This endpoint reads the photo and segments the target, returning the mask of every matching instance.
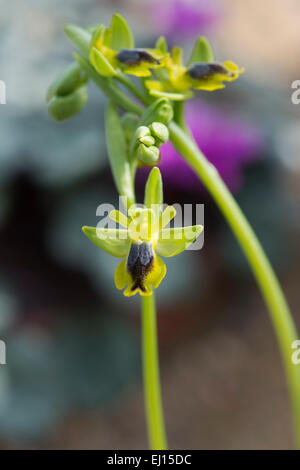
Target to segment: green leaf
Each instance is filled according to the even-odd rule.
[[[145,188],[145,193],[144,202],[145,206],[150,209],[152,205],[163,205],[163,185],[161,173],[158,167],[154,167],[149,174]]]
[[[64,31],[67,36],[70,40],[84,55],[88,56],[89,54],[90,48],[91,34],[87,31],[86,30],[75,25],[70,24],[65,26]]]
[[[58,96],[52,99],[49,105],[49,113],[54,120],[61,121],[66,120],[70,118],[79,112],[85,106],[88,96],[87,90],[86,86],[82,86],[76,90],[72,93],[68,95],[60,97]]]
[[[179,227],[168,229],[162,229],[159,233],[159,237],[156,246],[156,252],[161,255],[165,257],[171,257],[176,255],[187,249],[195,239],[199,236],[203,229],[203,226],[199,225],[194,226]]]
[[[65,96],[71,93],[77,89],[81,85],[87,81],[86,75],[78,63],[75,62],[70,65],[67,68],[53,83],[49,88],[47,92],[46,98],[47,102],[51,100],[55,95],[60,96]]]
[[[110,27],[111,31],[111,36],[110,47],[115,50],[125,49],[129,49],[134,47],[134,38],[131,30],[127,22],[123,16],[117,13],[115,13],[112,18]]]
[[[109,77],[117,75],[116,71],[109,62],[106,58],[99,50],[94,47],[92,47],[90,55],[90,61],[99,74],[106,77]]]
[[[111,102],[109,102],[106,111],[105,122],[106,136],[106,140],[109,157],[114,180],[120,195],[127,196],[129,205],[131,205],[135,200],[133,184],[131,176],[130,166],[127,157],[127,145],[120,118],[116,106]]]
[[[136,115],[132,113],[125,113],[121,118],[121,123],[125,136],[127,142],[128,144],[131,140],[136,130],[138,123],[138,119]]]
[[[167,42],[164,36],[160,36],[156,42],[155,47],[155,48],[159,50],[164,54],[166,54],[168,51],[168,47]]]
[[[213,62],[214,60],[214,56],[212,48],[209,42],[205,37],[201,36],[199,36],[196,41],[190,57],[188,62],[188,66],[194,63],[201,62]]]
[[[84,226],[82,229],[85,235],[96,245],[104,251],[113,256],[116,257],[122,258],[127,256],[129,251],[130,245],[130,240],[127,233],[127,230],[120,229],[116,229],[100,228]]]

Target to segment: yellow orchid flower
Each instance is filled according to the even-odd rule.
[[[173,257],[188,248],[203,230],[203,225],[169,228],[165,228],[176,215],[176,209],[170,205],[162,212],[162,204],[152,203],[155,198],[147,197],[147,193],[157,193],[157,189],[161,186],[161,177],[159,169],[155,167],[150,174],[146,187],[145,201],[148,207],[131,206],[128,212],[128,216],[117,210],[111,211],[109,217],[124,228],[109,228],[83,227],[83,231],[90,240],[103,250],[115,257],[124,258],[115,270],[115,284],[118,290],[124,290],[124,295],[129,297],[138,293],[143,296],[151,296],[153,288],[157,288],[166,274],[166,265],[159,255],[166,257]],[[149,206],[151,200],[151,209]]]
[[[152,209],[143,208],[129,209],[130,218],[120,212],[115,210],[110,213],[110,218],[126,228],[116,229],[89,227],[83,227],[83,231],[88,238],[99,247],[113,256],[123,258],[122,262],[117,266],[115,273],[115,284],[118,290],[122,290],[126,287],[124,291],[124,296],[132,296],[138,293],[143,296],[152,295],[152,288],[157,288],[166,274],[166,265],[159,255],[166,257],[175,256],[183,251],[196,239],[203,229],[201,225],[171,228],[163,228],[176,216],[176,211],[172,206],[168,206],[158,218]]]
[[[214,62],[196,62],[187,67],[183,64],[182,57],[182,52],[180,48],[176,47],[171,51],[171,56],[167,61],[165,68],[166,73],[164,77],[161,75],[161,80],[146,80],[145,85],[149,92],[152,96],[169,98],[175,101],[190,98],[193,96],[191,89],[212,91],[226,87],[223,82],[236,80],[240,74],[244,72],[244,69],[239,67],[231,61],[226,61],[222,63]]]
[[[94,33],[92,38],[90,52],[90,61],[99,74],[105,76],[114,76],[118,74],[118,71],[140,77],[146,77],[151,75],[151,69],[156,69],[164,66],[168,58],[168,54],[164,54],[158,49],[149,49],[135,48],[132,34],[127,23],[121,15],[113,15],[111,26],[105,29],[104,25],[100,25]]]

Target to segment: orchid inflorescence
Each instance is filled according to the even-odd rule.
[[[104,229],[84,227],[83,231],[97,246],[114,256],[125,258],[116,269],[115,280],[117,288],[122,289],[127,285],[123,295],[130,296],[136,293],[143,295],[151,295],[152,289],[158,287],[166,272],[165,264],[158,255],[172,256],[182,251],[203,231],[201,226],[188,227],[164,228],[175,215],[170,209],[154,211],[148,205],[137,218],[137,213],[131,204],[135,204],[134,181],[137,166],[157,166],[161,160],[159,147],[169,139],[168,125],[174,115],[172,103],[193,97],[191,89],[206,90],[213,90],[224,87],[223,81],[234,81],[243,70],[229,61],[222,63],[215,62],[210,44],[204,37],[198,37],[187,66],[183,65],[181,48],[175,46],[169,54],[166,40],[162,36],[158,39],[154,48],[135,48],[133,35],[127,22],[120,14],[114,14],[109,28],[102,24],[84,29],[69,24],[65,30],[67,35],[84,55],[75,54],[76,61],[50,88],[47,95],[50,113],[56,120],[64,120],[75,114],[85,105],[87,98],[87,83],[90,77],[90,70],[97,74],[109,91],[114,82],[119,81],[128,85],[126,74],[135,76],[140,78],[147,107],[139,118],[133,113],[126,113],[120,116],[114,99],[109,102],[106,113],[106,138],[111,167],[116,186],[121,196],[125,196],[129,200],[128,213],[131,223],[137,223],[138,218],[143,217],[144,229],[149,227],[144,219],[150,215],[155,216],[155,221],[146,237],[143,231],[136,237],[129,228],[129,219],[123,214],[111,214],[126,228],[126,238],[120,238],[120,229]],[[149,176],[146,188],[145,201],[149,199],[149,194],[156,194],[156,200],[152,198],[151,203],[162,207],[162,184],[160,171],[155,167]],[[167,230],[170,237],[161,236]],[[160,191],[153,190],[152,186],[161,188]]]
[[[197,38],[190,57],[185,63],[182,49],[176,46],[169,52],[166,40],[162,35],[157,41],[154,48],[136,48],[131,30],[125,19],[119,14],[114,14],[108,28],[103,25],[82,28],[72,25],[66,25],[65,33],[79,51],[73,54],[75,60],[50,87],[47,94],[50,115],[56,120],[63,121],[78,113],[86,104],[88,96],[87,84],[91,79],[108,98],[105,122],[107,147],[110,165],[115,184],[120,196],[125,198],[127,214],[117,211],[110,212],[110,218],[119,224],[120,228],[83,227],[84,232],[90,240],[107,253],[122,259],[115,272],[115,284],[127,297],[140,293],[142,306],[143,354],[146,410],[150,442],[153,449],[167,449],[160,393],[155,315],[154,289],[158,287],[166,273],[166,267],[160,256],[168,257],[177,255],[190,246],[204,228],[199,225],[187,227],[166,227],[175,215],[173,206],[163,207],[162,177],[158,168],[160,161],[160,146],[169,139],[179,153],[198,176],[219,207],[244,252],[265,300],[277,336],[286,371],[293,410],[296,439],[300,448],[300,375],[297,367],[291,364],[290,347],[298,336],[290,311],[279,283],[266,256],[249,223],[215,168],[200,150],[185,122],[183,101],[193,98],[194,90],[212,91],[224,88],[226,82],[235,81],[244,70],[229,60],[221,62],[215,60],[212,48],[207,39],[201,36]],[[144,207],[136,206],[135,189],[135,177],[138,166],[153,167],[146,182]]]

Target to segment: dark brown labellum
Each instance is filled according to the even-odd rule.
[[[127,269],[131,276],[133,281],[133,285],[130,291],[133,291],[139,288],[142,292],[146,292],[146,289],[144,285],[147,274],[150,272],[153,266],[153,261],[154,257],[152,247],[150,243],[146,242],[141,243],[137,243],[133,242],[130,249],[127,261]]]
[[[143,49],[121,49],[116,55],[116,57],[122,64],[131,66],[138,65],[142,62],[146,62],[150,63],[159,64],[159,60],[153,57],[150,53]]]
[[[228,71],[222,64],[216,63],[196,63],[192,65],[192,66],[188,68],[187,73],[191,78],[197,80],[202,79],[206,79],[214,75],[219,73],[228,75]]]

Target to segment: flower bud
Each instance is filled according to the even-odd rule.
[[[155,138],[151,136],[147,136],[140,138],[139,141],[140,142],[148,147],[155,145],[156,141],[155,143]]]
[[[152,165],[158,162],[158,161],[160,157],[160,152],[158,148],[154,146],[152,146],[148,147],[143,144],[140,144],[137,151],[138,155],[138,157],[141,161],[147,165]]]
[[[155,142],[157,146],[161,145],[169,140],[169,131],[167,127],[163,124],[160,122],[154,122],[149,126],[151,133],[151,134],[156,140]]]
[[[76,90],[72,93],[65,96],[58,96],[52,99],[49,105],[49,113],[54,120],[61,121],[65,120],[71,117],[79,112],[85,105],[88,97],[87,90],[86,86],[82,86]]]
[[[151,136],[151,133],[149,127],[145,126],[139,126],[136,130],[135,136],[135,140],[137,140],[137,141],[147,136]]]

